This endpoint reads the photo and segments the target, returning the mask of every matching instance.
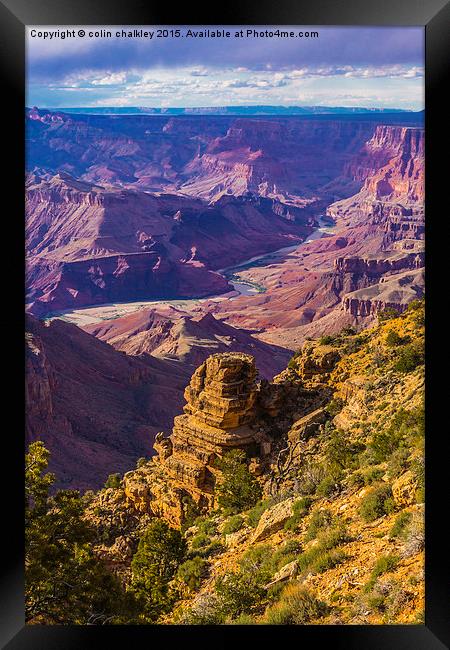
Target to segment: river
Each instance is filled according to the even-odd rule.
[[[302,242],[261,255],[253,257],[237,265],[221,269],[217,271],[225,276],[233,287],[233,292],[202,298],[157,300],[153,301],[140,301],[111,303],[53,313],[47,320],[58,318],[75,324],[82,327],[86,325],[104,320],[115,319],[140,310],[161,307],[183,311],[189,311],[194,307],[207,301],[233,300],[242,295],[251,296],[264,291],[264,287],[240,278],[239,272],[255,266],[261,266],[283,260],[287,255],[302,246],[307,246],[309,242],[321,238],[324,234],[333,232],[334,226],[330,224],[330,220],[323,217],[318,218],[319,227],[315,230]]]

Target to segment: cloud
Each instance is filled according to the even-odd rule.
[[[297,104],[346,101],[379,101],[392,107],[423,107],[423,28],[318,27],[319,39],[273,39],[243,38],[192,39],[84,38],[41,40],[31,38],[27,27],[27,103],[50,107],[94,105],[202,106],[232,103]],[[106,26],[110,30],[122,29]],[[240,28],[230,28],[232,33]]]

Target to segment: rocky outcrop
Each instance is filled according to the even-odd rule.
[[[186,404],[184,408],[185,414],[175,417],[173,431],[168,441],[159,436],[156,441],[158,456],[155,460],[167,480],[169,499],[173,500],[174,489],[190,495],[200,509],[213,506],[214,498],[214,487],[218,474],[214,461],[232,448],[245,449],[249,454],[256,455],[260,452],[261,435],[255,426],[257,393],[255,364],[253,356],[237,353],[220,353],[211,356],[197,369],[185,391]],[[182,510],[172,513],[172,519],[176,520]]]
[[[300,354],[297,358],[296,371],[305,383],[318,382],[326,381],[330,373],[340,358],[340,354],[339,350],[331,345],[323,345],[315,341],[306,341],[303,346]]]
[[[263,513],[255,530],[251,538],[251,543],[259,542],[269,536],[281,529],[293,513],[293,504],[295,500],[294,498],[290,498],[274,505]]]
[[[400,313],[406,310],[410,301],[424,297],[424,268],[414,271],[407,271],[382,278],[380,282],[347,294],[343,297],[342,306],[343,311],[348,313],[355,317],[372,317],[387,309],[393,309]]]
[[[418,483],[417,479],[412,471],[408,470],[395,480],[392,485],[392,491],[395,503],[397,506],[402,507],[409,506],[415,502],[415,496]]]

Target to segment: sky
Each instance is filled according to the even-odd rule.
[[[420,110],[424,109],[424,31],[422,27],[313,27],[307,26],[265,27],[164,27],[169,32],[158,37],[157,26],[102,26],[27,26],[27,105],[43,108],[86,107],[196,107],[237,105],[334,106]],[[260,35],[266,30],[294,32],[294,36],[285,37]],[[199,36],[206,30],[223,30],[219,36]],[[133,30],[145,31],[146,35],[128,35]],[[318,37],[304,34],[318,31]],[[230,37],[223,36],[223,31],[230,31]],[[246,35],[247,29],[259,32]],[[179,37],[170,32],[179,29]]]

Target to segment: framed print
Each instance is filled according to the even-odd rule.
[[[162,640],[226,643],[247,637],[269,646],[284,634],[301,643],[320,642],[343,648],[444,648],[448,640],[448,602],[442,577],[448,553],[440,524],[445,513],[442,421],[433,425],[432,414],[445,415],[443,389],[432,364],[444,370],[446,253],[439,199],[446,190],[438,149],[445,155],[442,89],[447,60],[448,5],[331,3],[225,8],[221,14],[155,7],[15,2],[2,0],[2,64],[6,95],[4,196],[15,206],[5,211],[5,289],[13,288],[4,317],[5,350],[25,334],[25,400],[12,413],[24,412],[24,437],[16,423],[7,463],[7,551],[2,586],[2,640],[6,648],[99,648],[115,642],[135,646]],[[5,369],[12,400],[23,393],[23,375],[16,358]]]

